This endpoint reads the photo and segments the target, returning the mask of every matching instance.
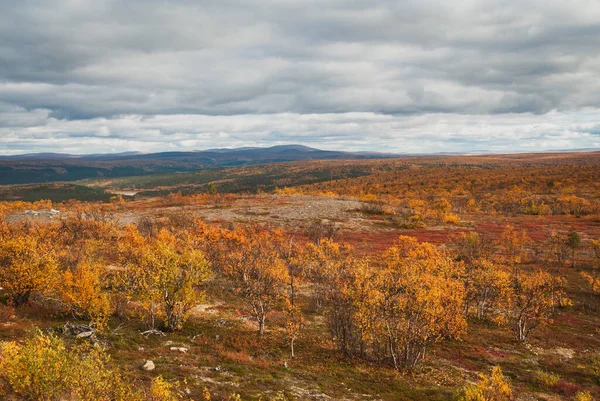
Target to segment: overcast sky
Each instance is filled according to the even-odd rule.
[[[461,0],[449,1],[327,0],[114,0],[28,1],[0,0],[0,153],[60,152],[85,153],[206,149],[213,147],[263,146],[294,143],[326,149],[408,152],[480,151],[506,152],[561,149],[600,148],[600,0]]]

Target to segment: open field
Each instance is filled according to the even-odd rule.
[[[56,272],[64,283],[73,271],[96,283],[84,290],[75,284],[35,288],[28,302],[11,306],[8,285],[0,295],[0,340],[21,342],[37,327],[57,333],[69,345],[95,343],[105,348],[112,361],[107,363],[150,399],[152,380],[161,375],[183,399],[205,400],[207,389],[213,400],[227,400],[234,392],[244,399],[337,400],[457,400],[465,387],[500,365],[516,400],[571,400],[587,391],[593,399],[600,399],[600,297],[589,278],[598,275],[600,258],[595,241],[600,239],[600,154],[576,154],[449,157],[382,160],[293,162],[171,175],[163,175],[84,182],[92,189],[141,191],[132,198],[114,198],[109,202],[2,202],[2,242],[13,243],[17,237],[35,238],[35,245],[56,256]],[[305,269],[316,269],[323,260],[333,263],[335,251],[320,252],[330,239],[353,247],[336,269],[356,265],[356,281],[364,274],[372,274],[366,282],[346,283],[340,294],[356,294],[390,266],[388,249],[398,245],[400,235],[435,245],[432,263],[466,270],[450,279],[466,292],[482,260],[515,282],[543,271],[563,283],[540,294],[539,299],[550,294],[549,304],[532,311],[539,323],[523,342],[514,336],[517,289],[509,295],[497,295],[487,317],[478,317],[467,309],[463,327],[451,336],[439,330],[414,369],[395,368],[387,347],[372,340],[365,331],[359,352],[344,352],[330,322],[337,298],[325,299],[322,309],[314,307],[316,288],[336,289],[341,278],[331,271],[324,281],[306,270],[298,279],[294,297],[305,322],[295,342],[295,357],[290,356],[288,275],[272,288],[279,293],[270,304],[262,337],[246,291],[232,266],[242,266],[249,255],[260,251],[254,263],[271,256],[290,267],[286,245],[297,244],[300,257],[293,262]],[[162,334],[141,335],[149,328],[148,313],[150,286],[142,292],[115,284],[119,273],[138,266],[154,266],[142,255],[175,245],[182,256],[192,248],[203,252],[211,265],[211,277],[193,287],[205,295],[195,299],[186,321],[173,330],[157,324]],[[88,325],[90,321],[101,321],[91,339],[65,334],[59,330],[68,322]],[[0,269],[9,269],[8,248],[1,248]],[[469,233],[478,233],[479,242],[465,243]],[[566,244],[573,232],[579,240],[571,249]],[[369,308],[353,315],[360,325]],[[141,369],[148,359],[156,365],[154,370]],[[416,261],[423,260],[408,253],[403,258]],[[75,302],[87,294],[90,304]],[[357,305],[368,300],[350,297]],[[254,242],[264,234],[266,243]],[[7,399],[24,399],[12,393]],[[91,307],[99,299],[107,303]],[[61,212],[50,216],[51,207]],[[126,303],[118,296],[127,292]],[[211,182],[217,189],[208,194]],[[449,305],[442,313],[451,314]]]

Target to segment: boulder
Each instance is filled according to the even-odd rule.
[[[155,369],[155,365],[152,360],[147,360],[143,366],[142,368],[147,371],[151,371]]]

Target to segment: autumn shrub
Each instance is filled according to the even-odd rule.
[[[424,200],[420,199],[416,199],[412,198],[414,199],[408,199],[406,203],[406,206],[413,211],[420,214],[424,215],[428,214],[429,209],[428,205]]]
[[[444,214],[443,221],[446,224],[454,225],[458,225],[460,223],[460,219],[458,215],[451,213],[449,213],[445,215]]]
[[[552,231],[549,235],[549,243],[548,250],[551,257],[560,265],[564,265],[568,258],[570,251],[568,244],[568,234],[556,231]]]
[[[136,401],[141,399],[137,393],[127,386],[118,372],[109,367],[109,358],[102,349],[83,346],[68,349],[63,341],[57,337],[38,332],[21,344],[14,342],[5,342],[0,344],[0,387],[4,395],[11,394],[42,401],[59,399],[99,401],[107,400],[122,401]]]
[[[519,232],[514,226],[507,225],[502,232],[498,241],[498,244],[502,250],[507,264],[512,267],[523,262],[523,258],[526,253],[525,251],[527,247],[532,241],[524,230]]]
[[[552,210],[543,200],[539,203],[534,200],[523,199],[521,202],[523,214],[530,215],[552,215]]]
[[[280,195],[290,195],[303,194],[302,190],[296,187],[285,187],[281,188],[275,188],[274,193]]]
[[[591,203],[586,199],[579,197],[575,195],[564,195],[559,198],[558,201],[562,212],[566,214],[571,214],[577,217],[579,217],[583,214],[589,213],[591,208]]]
[[[509,401],[514,399],[510,384],[503,374],[500,366],[493,367],[490,377],[482,374],[481,373],[479,382],[473,385],[469,385],[464,388],[460,397],[459,396],[459,401]]]
[[[148,314],[151,328],[155,328],[155,317],[162,317],[164,328],[169,331],[181,329],[192,308],[202,300],[204,294],[198,287],[207,282],[211,276],[209,265],[202,252],[195,249],[188,238],[177,238],[165,230],[161,230],[154,238],[143,237],[135,227],[130,226],[120,244],[119,250],[121,263],[125,268],[116,271],[113,285],[116,290],[121,290],[129,293],[136,297]]]
[[[476,312],[475,314],[478,319],[488,319],[498,324],[502,324],[506,323],[506,315],[504,312],[508,306],[511,295],[511,283],[510,276],[505,267],[492,262],[491,259],[483,258],[479,259],[467,259],[464,278],[463,280],[465,292],[465,313],[469,315],[473,306]]]
[[[100,330],[104,327],[111,312],[111,307],[108,295],[101,287],[104,267],[97,263],[86,261],[82,261],[73,269],[66,269],[62,274],[62,282],[58,289],[59,297],[71,314],[77,318],[89,320]]]
[[[13,393],[42,401],[55,399],[69,391],[69,381],[67,368],[69,359],[64,343],[55,337],[38,334],[23,345],[19,345],[15,342],[5,342],[0,345],[0,378],[4,385],[3,387],[6,393]]]
[[[191,230],[194,226],[197,218],[193,213],[185,212],[187,213],[175,213],[167,214],[166,217],[168,222],[167,227],[173,232],[187,232]]]
[[[419,244],[413,237],[401,236],[393,247],[384,254],[382,268],[372,269],[366,261],[341,252],[339,245],[322,243],[313,253],[318,263],[313,267],[312,279],[316,289],[322,288],[328,326],[336,345],[346,355],[359,355],[391,364],[398,370],[413,370],[425,357],[426,349],[433,343],[450,338],[459,339],[466,329],[466,321],[464,317],[464,288],[461,279],[462,265],[453,261],[446,253],[427,243]]]
[[[513,284],[509,316],[518,341],[526,342],[532,330],[539,326],[542,326],[552,322],[552,317],[556,312],[556,307],[563,305],[567,306],[572,303],[565,295],[564,289],[566,282],[564,278],[556,277],[545,271],[540,270],[535,272],[513,272],[511,279]]]
[[[228,251],[223,264],[226,276],[233,281],[236,293],[243,298],[246,303],[248,313],[258,324],[258,331],[261,336],[264,334],[267,315],[275,307],[276,303],[284,298],[285,286],[289,278],[287,267],[279,251],[278,243],[282,242],[283,234],[279,231],[270,232],[259,227],[243,229],[237,236],[231,237],[228,242]]]
[[[202,401],[211,401],[212,397],[210,393],[210,392],[206,386],[204,386],[202,392]]]
[[[163,228],[164,224],[163,224],[155,219],[151,218],[147,216],[142,216],[137,223],[137,228],[140,234],[147,237],[154,236]]]
[[[411,229],[427,227],[425,222],[428,212],[428,208],[426,202],[418,199],[409,199],[403,207],[396,207],[395,212],[391,217],[392,221],[398,228]]]
[[[535,373],[535,377],[537,382],[546,387],[552,387],[556,385],[557,385],[560,380],[561,379],[559,375],[541,370],[537,370]]]
[[[33,233],[14,233],[14,234],[0,241],[0,284],[14,306],[19,306],[28,302],[31,295],[37,292],[44,292],[51,291],[55,286],[58,268],[54,252],[50,246]]]
[[[467,231],[469,232],[464,232],[451,236],[450,243],[455,251],[457,260],[463,261],[468,264],[472,263],[479,259],[489,259],[493,252],[493,244],[490,239],[483,234],[473,231]]]
[[[467,211],[467,212],[472,213],[479,211],[479,208],[475,199],[469,199],[466,203],[465,207]]]
[[[165,380],[160,376],[157,376],[152,382],[150,392],[150,397],[151,401],[176,401],[182,399],[181,395],[177,393],[176,389],[177,387],[177,383],[170,383]]]
[[[575,400],[573,401],[593,401],[593,398],[590,392],[588,391],[578,391],[575,395],[573,399]]]
[[[390,356],[396,368],[412,369],[423,360],[426,349],[430,344],[449,338],[460,338],[466,329],[467,324],[463,314],[465,297],[463,282],[459,279],[463,273],[463,266],[455,262],[443,251],[427,243],[418,244],[414,238],[401,236],[393,247],[388,250],[384,256],[384,268],[377,270],[373,278],[366,277],[367,281],[375,283],[372,292],[364,298],[367,302],[366,309],[371,310],[374,306],[378,313],[378,326],[384,329],[381,343],[389,344]],[[370,304],[375,299],[374,305]]]
[[[446,199],[442,198],[438,198],[433,201],[431,207],[432,205],[432,217],[439,222],[444,222],[447,215],[451,214],[452,204]]]
[[[170,193],[165,197],[161,199],[163,202],[164,206],[182,206],[186,205],[189,201],[185,195],[183,195],[179,192],[177,193]]]
[[[400,210],[390,217],[392,221],[398,228],[407,229],[413,229],[422,228],[426,227],[425,219],[422,213],[417,212],[413,211]]]
[[[109,367],[110,361],[109,357],[102,348],[90,348],[87,344],[74,349],[69,353],[68,358],[75,361],[70,363],[70,372],[68,373],[69,383],[72,397],[77,400],[102,401],[108,400],[121,401],[141,401],[140,394],[125,382],[120,372]]]

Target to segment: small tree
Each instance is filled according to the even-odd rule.
[[[102,274],[104,267],[99,264],[84,260],[78,263],[74,269],[66,269],[62,274],[62,282],[58,289],[58,295],[62,302],[66,304],[73,316],[83,319],[89,319],[95,324],[97,328],[102,328],[106,323],[107,318],[110,314],[110,303],[107,294],[102,291],[101,284]]]
[[[306,275],[312,283],[312,305],[315,311],[320,311],[328,294],[333,289],[332,285],[336,283],[336,279],[345,274],[347,265],[351,262],[351,256],[353,249],[347,245],[337,243],[329,239],[323,239],[317,244],[308,244],[308,250],[309,264],[307,268]]]
[[[593,267],[590,272],[586,271],[582,272],[581,274],[588,282],[590,286],[593,293],[597,298],[600,294],[600,240],[593,240],[589,242],[591,242],[594,260]]]
[[[303,248],[294,242],[294,238],[287,239],[280,234],[277,242],[279,255],[283,262],[288,272],[288,278],[287,282],[288,288],[288,298],[291,305],[295,307],[298,287],[302,282],[305,276],[306,270],[306,260],[307,256]]]
[[[565,280],[554,276],[547,272],[540,270],[534,273],[521,273],[513,275],[512,279],[513,283],[513,291],[511,308],[510,313],[517,339],[522,342],[526,342],[531,331],[540,325],[544,325],[550,322],[556,306],[569,304],[569,301],[565,298],[563,288],[565,284]]]
[[[208,186],[208,190],[209,194],[214,195],[216,195],[218,191],[217,192],[217,187],[215,183],[211,182]]]
[[[50,246],[34,234],[25,232],[0,241],[0,286],[4,289],[14,306],[19,306],[28,302],[32,293],[53,290],[57,278],[58,268],[54,253]]]
[[[571,251],[572,261],[572,268],[576,267],[575,266],[575,262],[576,250],[580,247],[581,243],[581,240],[579,234],[575,231],[573,230],[568,233],[566,244]]]
[[[301,331],[305,324],[304,316],[301,309],[297,304],[296,300],[298,287],[302,281],[305,273],[306,255],[302,247],[301,247],[293,241],[293,237],[288,240],[281,235],[278,246],[279,254],[287,270],[288,276],[287,284],[288,290],[287,298],[285,300],[286,324],[286,334],[290,347],[291,358],[295,357],[294,346],[296,340],[300,335]]]
[[[560,266],[564,265],[568,258],[569,250],[568,241],[568,237],[556,231],[552,231],[550,234],[550,252],[553,257]]]
[[[561,206],[564,213],[568,214],[572,214],[576,217],[580,217],[584,213],[590,208],[590,202],[587,200],[574,195],[564,195],[559,198],[558,201]]]
[[[505,323],[505,317],[500,311],[505,309],[510,300],[510,275],[506,269],[501,266],[495,264],[489,260],[484,259],[475,262],[474,264],[467,268],[465,285],[466,289],[466,296],[469,304],[473,303],[476,307],[476,315],[478,319],[490,318],[498,323]]]
[[[396,369],[402,368],[411,370],[424,358],[426,349],[429,344],[447,338],[459,338],[466,328],[466,322],[463,315],[464,303],[464,288],[461,280],[462,266],[453,262],[446,254],[427,243],[417,244],[411,237],[401,237],[396,245],[389,249],[385,257],[385,268],[378,274],[376,287],[379,293],[376,297],[379,301],[379,308],[388,338],[389,351]]]
[[[357,295],[354,291],[356,275],[366,267],[365,263],[353,257],[353,249],[347,245],[341,245],[329,240],[323,240],[318,245],[311,248],[311,259],[313,263],[309,272],[309,276],[313,283],[313,293],[312,297],[313,303],[316,307],[325,309],[325,315],[329,330],[333,340],[343,354],[347,356],[355,353],[361,341],[360,335],[357,331]]]
[[[127,288],[141,300],[149,314],[151,326],[154,329],[154,319],[159,307],[164,317],[164,327],[167,331],[180,329],[189,312],[203,297],[203,293],[197,289],[209,280],[210,274],[209,264],[204,257],[203,253],[192,248],[189,241],[184,238],[179,240],[165,230],[161,230],[155,238],[143,238],[134,227],[129,227],[128,232],[121,244],[120,254],[125,269],[119,273],[120,283],[124,283],[122,287]]]
[[[516,264],[521,263],[524,252],[531,240],[524,230],[520,232],[516,230],[513,226],[508,225],[500,236],[499,245],[503,248],[505,257],[508,265],[514,269]]]
[[[231,239],[227,253],[224,260],[224,267],[226,274],[235,282],[237,293],[247,301],[251,315],[258,323],[260,337],[264,334],[266,318],[276,302],[282,298],[284,287],[289,277],[287,269],[280,256],[276,245],[277,241],[269,232],[256,228]]]
[[[474,231],[470,231],[457,234],[451,238],[452,244],[456,250],[457,259],[463,261],[468,264],[472,263],[477,260],[484,258],[488,258],[493,252],[493,243],[487,238],[485,236]]]
[[[295,358],[295,348],[294,350],[295,341],[298,339],[305,324],[305,320],[303,314],[301,310],[297,305],[293,305],[290,301],[286,299],[286,304],[285,308],[286,316],[286,322],[285,326],[286,336],[288,340],[290,347],[290,354],[291,358]]]
[[[432,208],[435,214],[435,216],[438,222],[443,222],[447,214],[452,210],[452,206],[450,202],[444,198],[440,198],[433,201]]]

